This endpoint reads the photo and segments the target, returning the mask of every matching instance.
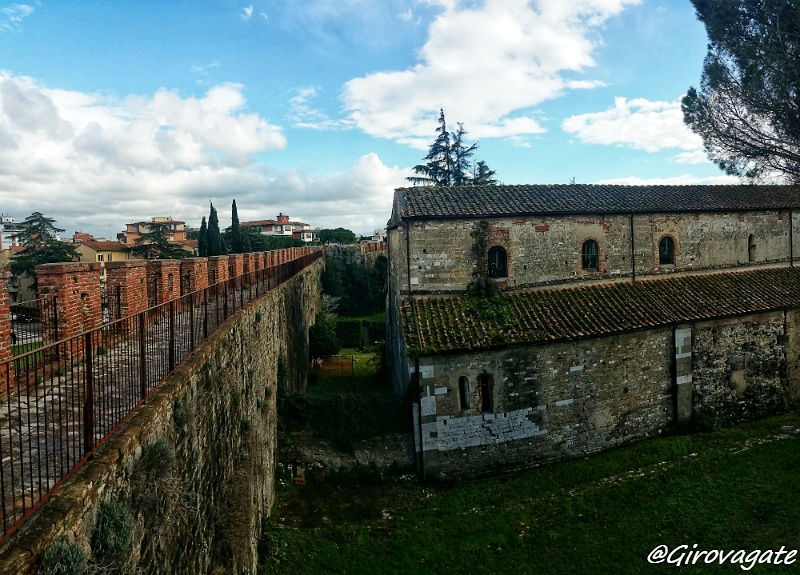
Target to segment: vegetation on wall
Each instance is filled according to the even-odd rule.
[[[341,347],[336,331],[337,317],[336,312],[339,299],[323,293],[321,310],[316,314],[315,324],[309,329],[309,354],[311,358],[319,358],[332,356],[337,354]]]
[[[346,316],[362,316],[385,312],[385,303],[388,268],[388,259],[383,255],[378,255],[372,267],[367,267],[358,263],[346,263],[331,257],[326,257],[326,265],[322,277],[322,287],[324,292],[339,299],[339,314]]]

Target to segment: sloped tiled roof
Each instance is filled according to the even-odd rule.
[[[714,186],[694,185],[677,186],[671,185],[655,185],[633,186],[589,184],[434,187],[397,188],[394,218],[468,218],[532,214],[605,213],[629,213],[774,209],[800,207],[800,187],[771,185],[718,185]]]
[[[77,246],[82,244],[96,251],[109,251],[122,252],[129,251],[130,247],[115,241],[102,241],[91,240],[85,241],[73,245]]]
[[[768,269],[699,275],[535,291],[485,299],[457,296],[417,299],[414,305],[407,299],[402,306],[403,327],[408,345],[415,347],[420,346],[423,353],[459,351],[568,340],[686,322],[794,307],[800,307],[800,270],[793,268]]]

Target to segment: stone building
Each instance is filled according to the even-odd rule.
[[[396,391],[412,395],[418,460],[426,476],[457,477],[591,453],[696,421],[712,424],[730,423],[783,408],[800,398],[800,271],[794,268],[800,252],[800,188],[788,186],[664,186],[530,185],[445,188],[422,187],[397,189],[388,231],[390,288],[388,350]]]

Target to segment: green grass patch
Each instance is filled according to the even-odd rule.
[[[326,377],[316,374],[309,378],[307,393],[311,396],[325,396],[343,393],[393,393],[392,387],[386,379],[382,370],[380,353],[376,351],[364,351],[354,348],[342,348],[338,356],[353,356],[353,375],[342,377]]]
[[[800,549],[800,507],[796,503],[800,485],[800,414],[793,413],[712,433],[658,438],[598,455],[492,478],[446,484],[422,485],[410,480],[387,482],[379,493],[370,493],[371,511],[349,503],[365,492],[363,486],[320,485],[284,491],[263,539],[261,559],[261,573],[534,573],[538,574],[791,573],[798,565],[757,565],[747,572],[732,564],[650,565],[646,557],[656,546],[698,545],[697,550]],[[296,498],[308,497],[312,489],[317,502],[300,518],[287,513]]]

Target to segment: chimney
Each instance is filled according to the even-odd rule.
[[[289,216],[282,213],[279,213],[277,217],[277,222],[280,223],[288,223],[289,221]]]

